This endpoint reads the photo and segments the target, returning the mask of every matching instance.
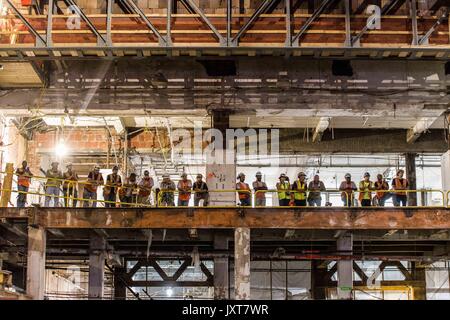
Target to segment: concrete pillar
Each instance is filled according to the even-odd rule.
[[[230,111],[222,110],[215,110],[212,114],[212,128],[220,131],[222,137],[215,137],[216,145],[216,152],[223,151],[223,159],[222,163],[213,163],[213,159],[207,155],[206,161],[206,181],[210,190],[235,190],[236,178],[236,163],[235,156],[231,157],[226,156],[227,148],[226,135],[226,131],[229,127],[229,123]],[[235,192],[210,192],[210,205],[215,206],[234,206],[236,203],[236,196]],[[234,155],[234,150],[228,150],[228,152],[233,152]],[[230,157],[231,158],[235,161],[230,161]]]
[[[418,265],[418,262],[411,262],[411,273],[414,283],[413,290],[414,296],[414,300],[427,300],[426,293],[426,271],[425,267],[421,266]]]
[[[116,266],[114,269],[114,299],[117,300],[126,300],[127,287],[126,286],[124,282],[123,283],[125,276],[126,272],[126,268],[124,267]]]
[[[337,263],[338,285],[337,290],[338,299],[348,300],[352,299],[353,279],[353,260],[339,260]],[[346,233],[340,237],[337,241],[337,251],[342,255],[352,255],[353,245],[353,237],[351,233]]]
[[[229,261],[228,257],[215,257],[214,260],[214,300],[224,300],[229,299]],[[221,231],[216,231],[214,238],[214,249],[228,251],[228,237],[226,233]]]
[[[250,228],[235,228],[235,240],[234,247],[235,245],[234,264],[235,288],[235,300],[250,300]]]
[[[37,226],[39,227],[29,227],[28,232],[28,243],[27,266],[27,281],[26,290],[27,294],[35,300],[44,300],[45,284],[45,272],[46,250],[46,232],[44,228]]]
[[[450,190],[450,150],[448,151],[442,155],[441,160],[441,173],[442,185],[442,189],[446,192]]]
[[[314,300],[324,300],[327,298],[326,293],[326,288],[328,287],[327,276],[327,264],[323,264],[323,261],[317,260],[311,260],[311,298]]]
[[[89,270],[88,293],[89,299],[103,299],[104,283],[105,254],[106,241],[105,238],[97,234],[93,233],[90,240]]]
[[[409,189],[412,190],[417,190],[416,175],[416,153],[406,153],[405,155],[406,177],[409,183]],[[417,193],[415,192],[410,192],[412,193],[408,193],[408,205],[411,206],[417,206]]]

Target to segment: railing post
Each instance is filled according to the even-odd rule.
[[[2,189],[3,189],[1,194],[0,207],[8,207],[10,200],[12,187],[14,170],[14,164],[12,163],[7,163],[6,166],[6,174],[3,181]]]

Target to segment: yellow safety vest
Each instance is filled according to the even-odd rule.
[[[366,200],[370,200],[371,198],[371,191],[364,191],[372,187],[372,183],[371,181],[367,182],[365,181],[361,181],[359,185],[360,194],[359,195],[359,200],[365,199]]]
[[[289,182],[285,181],[284,183],[279,183],[279,189],[284,190],[289,190],[290,185]],[[278,192],[278,199],[281,200],[288,198],[287,192],[285,191],[280,191],[282,192]]]
[[[295,200],[305,200],[306,198],[306,183],[301,183],[298,179],[296,182],[297,186],[297,190],[294,190],[294,196]]]

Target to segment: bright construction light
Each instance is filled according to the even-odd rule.
[[[169,298],[170,297],[173,295],[173,292],[172,288],[168,288],[167,290],[166,288],[166,294]]]
[[[68,149],[66,145],[65,145],[63,141],[61,141],[55,146],[55,150],[54,151],[56,156],[61,157],[63,157],[67,155],[68,153]]]

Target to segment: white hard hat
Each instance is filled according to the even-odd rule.
[[[256,171],[256,176],[262,176],[262,174],[259,170],[257,173]]]

